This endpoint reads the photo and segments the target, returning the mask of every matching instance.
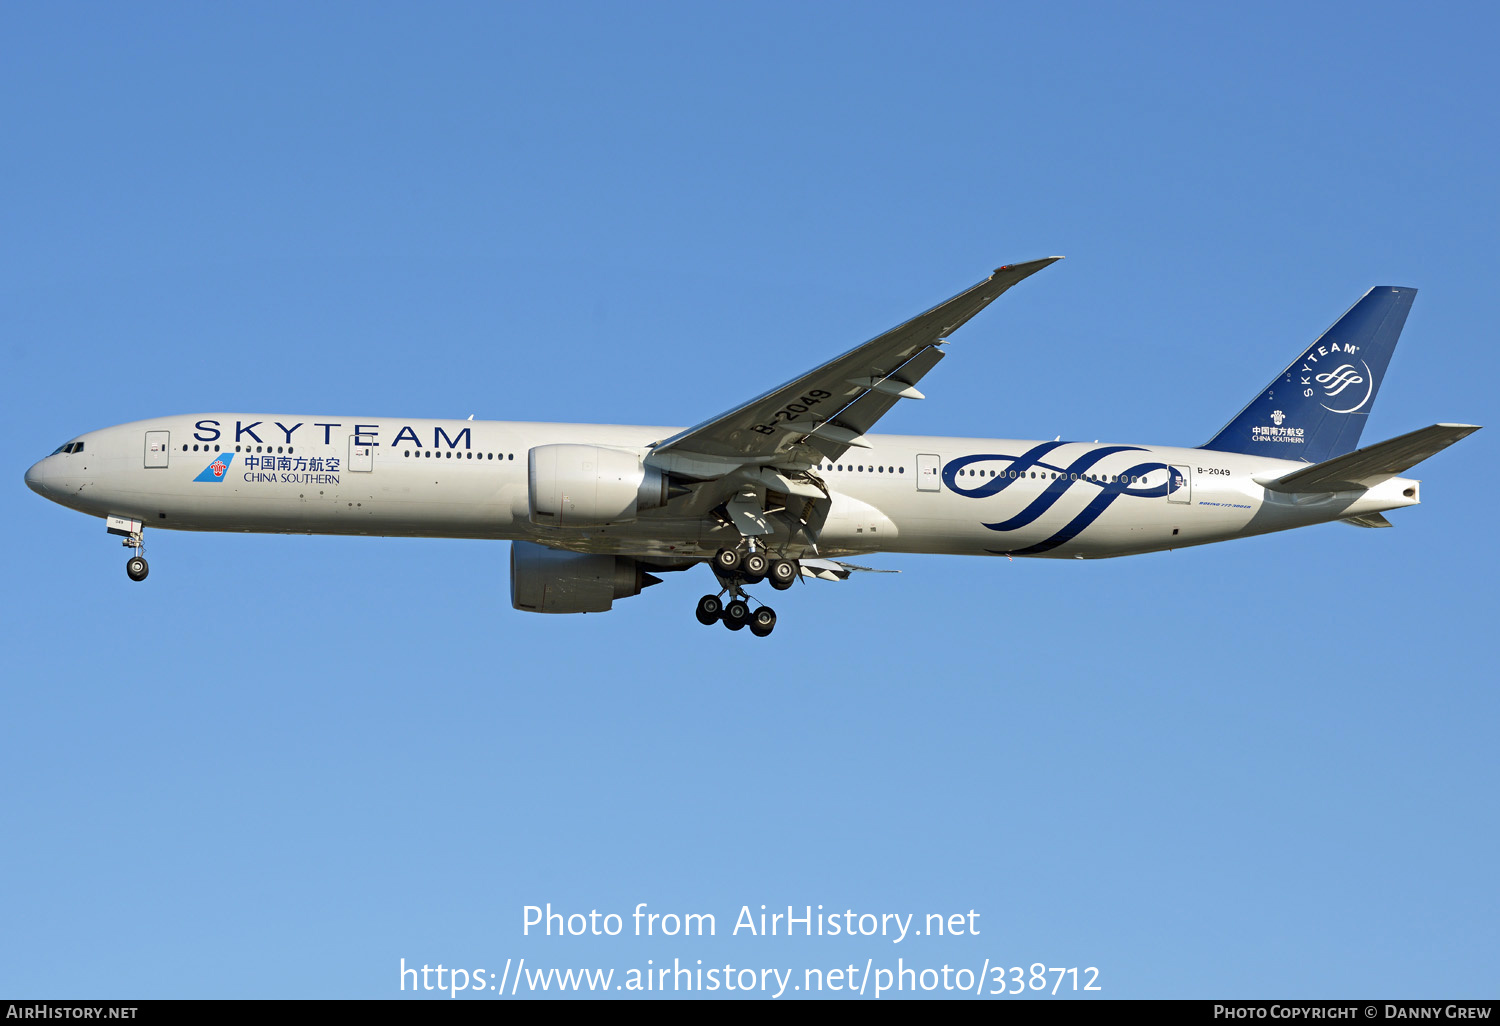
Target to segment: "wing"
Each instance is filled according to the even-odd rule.
[[[900,398],[923,398],[914,386],[944,355],[939,346],[956,330],[1009,288],[1062,257],[1051,257],[998,268],[991,276],[937,306],[814,369],[731,410],[656,444],[647,462],[670,463],[679,470],[701,467],[701,476],[716,476],[729,466],[790,464],[815,461],[822,455],[835,460],[851,446],[865,446],[862,437]]]

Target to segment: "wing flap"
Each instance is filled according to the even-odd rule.
[[[799,566],[803,576],[826,580],[847,580],[854,572],[877,573],[898,573],[901,571],[877,569],[839,560],[819,558],[805,558],[799,561]]]

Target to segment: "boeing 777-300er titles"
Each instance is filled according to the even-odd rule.
[[[655,574],[709,563],[719,588],[697,602],[698,621],[768,635],[777,615],[744,590],[764,580],[780,591],[804,576],[843,580],[862,567],[842,560],[882,552],[1094,558],[1160,551],[1334,521],[1365,527],[1390,527],[1382,512],[1418,503],[1420,482],[1397,475],[1479,428],[1441,423],[1357,450],[1356,446],[1417,290],[1374,287],[1201,447],[870,434],[879,419],[900,400],[924,398],[915,386],[943,358],[951,334],[1012,286],[1060,258],[1006,265],[959,295],[788,382],[691,428],[340,416],[206,413],[141,421],[79,435],[30,468],[24,479],[33,490],[63,505],[98,517],[135,552],[126,565],[132,581],[146,578],[143,529],[509,539],[512,606],[535,613],[599,612],[661,580]]]

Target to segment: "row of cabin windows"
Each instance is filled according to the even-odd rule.
[[[234,451],[255,452],[280,453],[284,452],[289,454],[294,452],[294,446],[281,446],[259,445],[252,447],[247,444],[243,446],[236,445]],[[221,451],[220,445],[216,444],[211,447],[207,444],[202,444],[201,450],[205,452],[210,451],[217,452]],[[196,444],[191,445],[183,444],[182,451],[200,451],[200,445]]]
[[[866,465],[822,464],[819,469],[823,471],[839,471],[904,474],[905,467],[897,467]]]
[[[514,454],[461,452],[456,457],[460,459],[499,460],[514,460]],[[408,458],[414,455],[418,458],[432,458],[435,450],[403,450],[403,456]],[[438,454],[438,458],[455,458],[455,451],[451,450]]]
[[[1078,474],[1060,474],[1056,472],[1016,471],[998,471],[998,477],[1014,479],[1044,479],[1086,480],[1096,483],[1114,483],[1137,484],[1145,482],[1142,476],[1128,475]],[[992,470],[987,473],[983,470],[977,471],[971,469],[966,471],[960,471],[957,476],[997,477],[997,472]]]
[[[514,454],[494,453],[477,453],[466,451],[458,454],[457,458],[500,460],[514,460]],[[262,446],[258,445],[253,447],[254,452],[294,453],[294,446]],[[77,442],[61,447],[55,452],[82,452],[82,442]],[[191,445],[183,444],[182,451],[200,451],[200,445],[196,444]],[[431,458],[433,454],[432,450],[416,451],[416,456]],[[439,458],[455,458],[452,450],[439,454]],[[403,457],[413,456],[412,450],[404,450]],[[217,444],[212,446],[211,451],[219,452],[221,447]],[[252,451],[252,446],[246,445],[242,448],[246,452]],[[210,451],[210,446],[203,443],[202,451]],[[237,445],[235,451],[240,452],[242,447]]]
[[[1060,475],[1056,472],[1018,471],[989,471],[969,469],[958,473],[959,477],[999,477],[1013,479],[1055,479],[1088,480],[1097,483],[1114,483],[1137,484],[1145,482],[1143,477],[1133,475],[1065,474]],[[818,468],[823,471],[893,473],[904,474],[905,467],[893,467],[835,464],[823,464]]]

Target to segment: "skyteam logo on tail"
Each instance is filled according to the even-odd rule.
[[[232,461],[234,454],[225,452],[216,455],[215,460],[194,479],[195,482],[204,482],[213,483],[222,482],[229,466]]]
[[[1315,381],[1324,389],[1326,399],[1332,399],[1354,386],[1355,390],[1350,395],[1358,394],[1357,386],[1363,384],[1367,386],[1362,398],[1354,405],[1340,410],[1321,402],[1325,409],[1335,413],[1350,413],[1360,410],[1369,400],[1373,390],[1373,377],[1367,364],[1361,359],[1361,364],[1364,368],[1364,375],[1360,374],[1352,364],[1345,363],[1332,371],[1316,375]]]

